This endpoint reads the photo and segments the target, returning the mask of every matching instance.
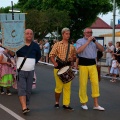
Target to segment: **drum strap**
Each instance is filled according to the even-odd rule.
[[[61,60],[57,55],[56,60],[56,62],[58,63],[58,67],[57,65],[56,69],[59,69],[67,65],[70,65],[71,62],[68,62],[67,60],[70,47],[70,43],[68,43],[68,47],[66,55],[65,61]]]
[[[70,47],[70,43],[68,43],[68,47],[66,55],[65,61],[67,61],[69,51]]]

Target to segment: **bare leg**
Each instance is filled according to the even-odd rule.
[[[98,101],[98,97],[95,97],[94,100],[94,107],[98,107],[99,106]]]
[[[59,101],[61,93],[56,93],[55,91],[55,99],[56,103],[54,104],[59,104]]]
[[[48,55],[46,55],[46,61],[48,64]]]
[[[108,74],[110,74],[110,68],[112,67],[108,66]]]
[[[116,74],[113,74],[113,82],[116,82]]]
[[[27,108],[26,103],[26,96],[19,96],[20,104],[21,102],[22,110],[23,110]]]

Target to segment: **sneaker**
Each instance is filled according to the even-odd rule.
[[[54,106],[55,108],[59,108],[59,104],[55,104]]]
[[[23,109],[25,110],[22,110],[23,114],[24,114],[28,113],[27,109]]]
[[[5,92],[3,91],[1,91],[1,95],[5,94]]]
[[[110,82],[116,82],[116,80],[110,80]]]
[[[4,91],[2,87],[1,89],[1,93],[2,95],[6,93]]]
[[[81,105],[82,109],[87,110],[88,110],[88,109],[87,105],[82,105],[82,107]]]
[[[92,108],[95,110],[104,111],[105,109],[103,107],[99,106],[95,107]]]
[[[110,76],[110,74],[106,74],[105,76]]]
[[[27,108],[23,110],[22,109],[23,114],[25,114],[31,111],[29,110],[31,109]]]
[[[30,112],[30,110],[31,109],[27,108],[27,112]]]
[[[74,111],[74,109],[69,106],[67,106],[63,105],[64,110]]]
[[[118,75],[115,76],[118,77],[119,77],[119,73]]]
[[[110,82],[113,82],[113,80],[110,80]]]
[[[12,94],[9,90],[5,93],[9,96],[13,95]]]

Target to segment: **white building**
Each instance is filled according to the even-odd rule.
[[[92,24],[90,28],[91,28],[93,32],[93,36],[95,36],[99,43],[101,43],[103,45],[107,44],[106,45],[108,44],[108,41],[112,41],[112,38],[113,28],[101,19],[98,17],[94,23]],[[118,41],[120,41],[120,36],[117,35],[120,30],[120,25],[116,25],[115,28],[115,32],[117,32],[117,34],[115,36],[115,42]]]

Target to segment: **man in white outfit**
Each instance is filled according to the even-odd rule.
[[[106,51],[106,64],[108,67],[108,74],[106,74],[107,76],[110,75],[110,70],[112,62],[112,54],[114,51],[114,44],[113,46],[112,41],[109,41],[108,44]]]

